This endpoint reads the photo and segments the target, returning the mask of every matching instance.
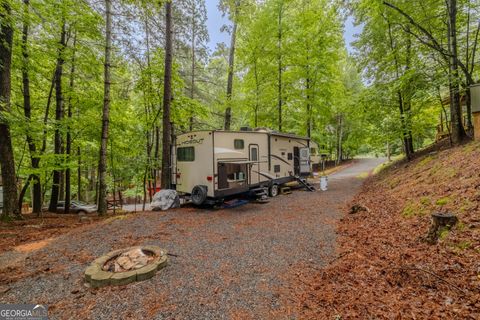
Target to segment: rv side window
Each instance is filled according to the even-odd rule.
[[[190,161],[190,162],[195,160],[195,151],[194,147],[181,147],[177,148],[177,160],[181,162],[184,161]]]
[[[288,160],[292,160],[293,158],[293,154],[292,153],[288,153]]]
[[[237,149],[244,149],[244,140],[240,139],[234,139],[234,148]]]
[[[280,165],[274,165],[274,172],[276,173],[280,172]]]

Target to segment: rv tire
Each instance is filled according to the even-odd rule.
[[[196,205],[202,205],[205,201],[207,197],[207,187],[202,185],[196,185],[192,190],[191,194],[191,198],[192,202]]]
[[[269,193],[270,197],[276,197],[279,193],[279,188],[278,184],[272,184],[269,189]]]

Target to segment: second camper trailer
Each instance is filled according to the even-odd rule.
[[[173,169],[172,174],[172,181],[177,191],[190,196],[193,203],[199,205],[206,203],[213,204],[233,196],[254,191],[268,190],[270,196],[277,196],[280,185],[311,174],[310,155],[310,139],[300,136],[269,131],[265,129],[253,131],[225,131],[217,130],[188,132],[176,136],[172,156]]]

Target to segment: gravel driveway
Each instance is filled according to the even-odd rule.
[[[335,221],[341,217],[341,209],[357,192],[362,182],[357,175],[367,172],[379,164],[383,159],[362,159],[343,171],[331,176],[328,192],[309,192],[298,190],[289,195],[282,195],[265,204],[248,204],[237,208],[217,211],[184,208],[163,212],[145,212],[78,229],[55,239],[42,249],[29,253],[23,265],[10,271],[11,275],[1,280],[5,290],[0,295],[0,303],[39,303],[48,305],[51,319],[223,319],[274,318],[280,307],[279,293],[284,283],[281,277],[291,264],[301,261],[322,267],[333,255],[335,247]],[[169,265],[149,280],[120,287],[111,287],[94,290],[83,286],[83,271],[93,259],[111,250],[139,244],[149,244],[163,247],[176,256],[170,256]]]

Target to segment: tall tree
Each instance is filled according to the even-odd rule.
[[[407,22],[412,28],[404,28],[405,31],[415,37],[418,41],[439,54],[446,63],[449,71],[450,105],[450,118],[452,139],[454,143],[458,143],[465,139],[466,135],[463,125],[460,101],[459,69],[461,68],[465,75],[467,83],[473,83],[472,76],[465,64],[460,60],[457,45],[458,40],[457,31],[457,19],[458,9],[456,0],[445,0],[445,10],[447,18],[446,24],[447,48],[444,47],[438,37],[433,33],[429,27],[426,27],[417,21],[414,17],[398,6],[392,3],[384,1],[384,5],[392,9],[405,18]]]
[[[2,0],[0,14],[0,163],[2,176],[4,201],[2,217],[7,217],[20,214],[17,207],[17,188],[15,170],[14,157],[11,138],[10,128],[7,117],[10,112],[11,78],[12,47],[13,43],[13,26],[11,6],[9,0]]]
[[[67,111],[68,122],[67,123],[66,149],[66,154],[68,165],[65,171],[65,213],[69,213],[71,201],[71,172],[70,163],[72,139],[72,128],[71,124],[72,118],[72,97],[74,88],[75,66],[75,58],[76,44],[77,40],[76,31],[74,31],[73,39],[71,63],[70,70],[69,89],[69,93]],[[77,191],[80,192],[80,190]]]
[[[191,71],[190,80],[189,97],[193,100],[196,96],[196,85],[198,64],[206,54],[206,43],[209,39],[208,31],[206,26],[207,14],[204,1],[190,0],[187,3],[189,31],[188,35],[190,42]],[[192,132],[195,118],[195,112],[192,109],[191,111],[189,128]]]
[[[462,120],[462,110],[460,100],[459,66],[457,39],[457,0],[447,0],[446,4],[448,15],[448,39],[450,58],[450,108],[452,129],[451,127],[452,140],[457,143],[462,141],[466,136]]]
[[[283,85],[282,81],[283,77],[283,68],[282,54],[283,54],[282,50],[283,34],[283,25],[282,20],[284,12],[284,5],[283,0],[279,0],[278,3],[277,14],[278,18],[277,33],[277,65],[278,89],[277,87],[278,93],[278,130],[282,132],[282,118],[283,96],[283,89],[282,85]]]
[[[24,115],[29,125],[31,121],[31,106],[30,83],[29,71],[30,65],[28,47],[29,46],[28,42],[30,23],[30,0],[23,0],[23,23],[21,47],[22,53],[22,81],[23,97]],[[33,181],[33,213],[37,214],[37,215],[41,213],[42,201],[41,181],[38,173],[34,172],[29,178],[25,186],[25,192],[31,180]],[[32,169],[36,172],[39,168],[40,157],[37,154],[37,148],[29,129],[27,129],[26,138],[29,149]],[[20,211],[23,200],[22,192],[19,198],[19,209]]]
[[[109,128],[110,114],[110,96],[111,74],[111,44],[112,38],[111,5],[111,0],[105,0],[106,31],[105,42],[104,80],[104,98],[103,103],[102,124],[98,172],[99,182],[98,193],[98,214],[106,214],[107,210],[107,186],[106,181],[107,151]]]
[[[62,139],[61,124],[63,117],[63,103],[64,101],[62,87],[62,82],[64,59],[64,53],[66,46],[66,25],[65,16],[63,16],[62,21],[59,44],[58,50],[58,54],[55,72],[55,94],[56,102],[55,117],[56,123],[55,123],[54,146],[54,151],[56,158],[56,167],[53,172],[52,187],[49,209],[50,212],[56,212],[60,194],[60,185],[63,173],[63,169],[60,169],[60,159],[62,152]]]
[[[231,125],[232,109],[231,105],[232,101],[233,85],[234,70],[235,62],[234,64],[235,57],[236,35],[237,34],[238,22],[239,7],[240,5],[239,0],[235,0],[233,5],[231,17],[233,24],[231,35],[231,39],[229,51],[228,68],[227,83],[226,98],[226,102],[227,106],[225,112],[224,130],[230,130]]]
[[[170,117],[170,111],[172,96],[172,64],[173,60],[172,33],[172,3],[170,0],[165,3],[165,56],[164,79],[163,110],[163,118],[162,120],[163,124],[162,147],[162,173],[161,186],[163,189],[167,189],[171,187],[171,135],[172,131]]]

